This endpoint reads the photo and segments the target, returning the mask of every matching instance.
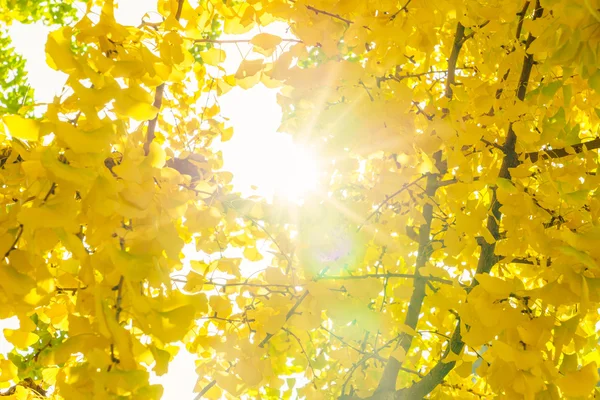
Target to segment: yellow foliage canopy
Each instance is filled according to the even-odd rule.
[[[448,1],[269,0],[225,1],[160,0],[158,21],[123,27],[115,21],[113,1],[88,1],[88,11],[74,26],[55,29],[46,41],[47,64],[68,75],[67,88],[50,104],[2,117],[0,244],[0,318],[19,317],[20,328],[3,332],[16,349],[0,361],[0,388],[15,399],[40,396],[58,399],[160,399],[162,387],[151,382],[149,373],[166,374],[178,344],[197,357],[197,398],[407,399],[499,398],[526,399],[589,398],[597,393],[599,359],[597,326],[600,297],[600,208],[598,163],[600,102],[600,24],[598,0]],[[244,197],[235,191],[215,145],[234,133],[214,98],[234,87],[249,88],[259,83],[277,89],[284,116],[280,129],[317,148],[323,157],[323,192],[308,196],[301,206]],[[234,75],[224,75],[225,46],[237,43],[210,36],[216,25],[254,47],[254,56],[243,61]],[[247,33],[276,21],[288,23],[290,37]],[[249,274],[245,263],[266,261],[268,265]],[[183,248],[196,250],[197,257],[185,258]]]

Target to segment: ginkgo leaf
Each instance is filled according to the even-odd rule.
[[[78,64],[73,54],[71,47],[71,37],[73,29],[69,27],[62,27],[49,34],[46,44],[46,60],[49,66],[54,69],[68,73],[72,72],[78,68]]]
[[[212,47],[200,53],[201,58],[204,63],[212,66],[216,66],[220,64],[225,61],[226,55],[225,51],[216,47]]]
[[[220,317],[224,318],[228,317],[231,313],[232,309],[230,301],[227,299],[217,295],[218,296],[211,296],[209,300],[210,305],[212,310]]]
[[[111,125],[107,125],[102,128],[89,132],[82,131],[69,123],[63,122],[58,122],[54,130],[57,138],[58,138],[65,143],[67,147],[78,153],[98,153],[106,151],[109,147],[113,134]]]
[[[597,366],[595,362],[592,362],[582,367],[579,371],[566,373],[565,375],[557,380],[557,384],[561,390],[566,396],[575,397],[587,397],[592,391],[600,379]]]
[[[588,83],[593,90],[599,93],[600,93],[600,70],[597,70],[593,75],[588,78]]]
[[[278,36],[267,33],[260,33],[251,39],[250,43],[254,45],[254,51],[262,54],[266,56],[271,56],[275,50],[278,45],[282,42],[282,39]]]
[[[203,286],[205,282],[204,276],[195,272],[196,271],[190,271],[190,272],[187,276],[186,283],[183,289],[189,292],[197,292],[202,289]]]
[[[42,153],[41,160],[42,164],[49,174],[57,180],[64,181],[84,187],[89,187],[92,183],[96,176],[96,175],[92,170],[85,168],[76,168],[63,162],[59,161],[57,154],[50,149],[48,149]]]
[[[4,383],[13,380],[13,381],[18,378],[18,369],[12,361],[4,359],[0,359],[0,383]]]
[[[150,120],[156,117],[158,110],[152,103],[152,99],[149,93],[139,87],[132,86],[122,92],[117,98],[114,104],[115,110],[116,112],[134,119],[138,121],[143,121]]]
[[[136,365],[133,354],[132,347],[132,339],[128,331],[121,327],[118,321],[115,320],[116,315],[110,308],[107,302],[103,301],[103,308],[104,316],[108,330],[114,341],[119,353],[119,359],[126,369],[133,369]]]
[[[252,87],[260,81],[260,74],[263,68],[263,60],[243,60],[238,69],[235,75],[236,83],[239,86],[245,89]]]
[[[39,336],[31,332],[25,332],[21,330],[4,329],[3,331],[5,339],[19,349],[25,350],[31,346],[39,340]]]
[[[16,138],[30,141],[34,141],[38,140],[40,131],[40,122],[33,120],[17,115],[7,115],[2,117],[2,120],[7,127],[9,132],[12,136]]]
[[[193,321],[196,311],[195,307],[189,304],[170,310],[154,312],[150,318],[152,326],[151,333],[164,343],[176,342],[182,339],[186,334]]]
[[[168,366],[171,356],[169,352],[159,348],[155,346],[149,346],[156,363],[155,364],[153,370],[157,375],[157,376],[161,376],[168,372]]]
[[[241,377],[245,384],[249,386],[254,386],[260,383],[263,377],[261,370],[258,366],[260,365],[259,360],[255,358],[256,359],[244,359],[240,360],[236,366],[235,370],[237,374]]]
[[[155,168],[161,168],[165,165],[166,159],[166,153],[164,149],[157,142],[153,142],[150,146],[149,159],[150,157],[150,165]]]

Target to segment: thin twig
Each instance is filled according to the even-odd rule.
[[[298,300],[294,305],[288,312],[286,315],[285,321],[287,322],[295,312],[302,302],[307,296],[310,292],[306,291],[304,293]],[[259,347],[263,349],[264,345],[275,335],[268,333],[266,337],[260,342]]]
[[[195,43],[201,43],[222,44],[229,44],[250,43],[253,39],[196,39],[192,41]],[[294,43],[304,43],[302,40],[290,38],[281,38],[281,42]]]
[[[423,175],[414,181],[406,184],[402,186],[399,190],[386,197],[386,199],[381,203],[379,205],[365,220],[357,229],[357,232],[360,231],[363,226],[375,215],[380,211],[382,207],[386,205],[391,200],[395,197],[411,187],[417,184],[417,183],[428,175]]]
[[[446,279],[432,276],[424,276],[411,274],[391,273],[383,273],[381,274],[350,275],[346,276],[322,276],[314,279],[317,280],[348,280],[365,279],[372,278],[383,279],[398,278],[415,279],[419,279],[447,284],[452,285],[454,281]]]
[[[162,103],[165,87],[165,83],[161,83],[156,89],[153,105],[155,107],[158,109],[157,114],[149,123],[146,136],[146,140],[144,144],[144,152],[146,156],[149,154],[150,146],[155,137],[155,133],[158,119]],[[184,0],[178,0],[178,6],[175,15],[175,19],[179,21],[181,14],[183,8]]]
[[[283,331],[294,337],[300,347],[302,352],[306,358],[308,363],[308,365],[312,372],[314,378],[315,376],[316,378],[316,374],[311,362],[310,358],[307,353],[303,346],[301,341],[298,337],[298,336],[288,329],[286,328],[282,328]]]
[[[12,244],[9,249],[8,249],[4,255],[4,258],[7,258],[13,250],[15,250],[18,242],[22,235],[24,227],[23,228],[23,224],[20,224],[18,228],[18,231],[16,236]]]

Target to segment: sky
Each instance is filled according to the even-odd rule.
[[[256,194],[269,198],[280,190],[295,202],[304,190],[312,185],[311,179],[316,175],[314,160],[295,145],[289,135],[277,132],[281,118],[281,111],[276,101],[276,91],[260,85],[248,90],[235,88],[219,99],[222,113],[228,117],[235,133],[230,141],[221,145],[224,158],[224,168],[234,174],[234,187],[246,195]],[[44,48],[47,34],[52,30],[40,24],[23,25],[15,22],[10,28],[10,36],[17,51],[25,57],[29,82],[35,90],[35,101],[39,103],[51,102],[56,94],[60,93],[66,81],[66,75],[53,70],[46,65]],[[153,377],[154,382],[164,384],[164,400],[193,398],[193,389],[197,380],[193,356],[183,350],[172,362],[169,373],[161,377]],[[145,13],[154,7],[155,1],[143,0],[121,0],[115,15],[117,21],[125,25],[138,25]],[[234,45],[222,45],[227,54],[224,66],[228,73],[235,73],[243,55],[250,53],[251,44],[240,44],[239,49]],[[274,24],[261,31],[289,37],[284,24]],[[0,329],[6,328],[17,329],[18,319],[0,320]],[[0,352],[5,354],[13,348],[0,334]],[[259,31],[246,33],[242,38],[250,38]],[[223,39],[232,38],[224,35]]]

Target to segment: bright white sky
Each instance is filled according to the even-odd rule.
[[[269,198],[280,191],[292,201],[299,200],[303,191],[311,188],[316,173],[314,161],[294,146],[289,135],[276,132],[281,118],[281,111],[276,102],[276,91],[265,87],[261,84],[249,90],[235,88],[219,99],[222,113],[228,117],[235,133],[230,141],[222,145],[225,168],[233,173],[235,187],[245,195],[257,194]],[[49,29],[40,24],[23,25],[16,23],[9,29],[15,49],[26,58],[29,82],[35,90],[35,101],[39,103],[51,102],[54,95],[61,93],[67,76],[46,66],[44,46]],[[175,359],[167,375],[152,380],[163,385],[165,389],[163,399],[193,399],[192,392],[197,379],[193,356],[183,350]],[[154,10],[154,0],[121,0],[115,17],[121,24],[137,26],[146,12]],[[248,54],[252,47],[247,44],[240,44],[239,49],[234,45],[222,45],[228,56],[224,66],[228,73],[234,73],[242,59],[242,54]],[[289,37],[282,24],[274,24],[261,31]],[[0,321],[0,328],[18,328],[18,319]],[[5,354],[13,348],[0,334],[0,352]],[[254,31],[242,36],[249,39],[259,31]]]

